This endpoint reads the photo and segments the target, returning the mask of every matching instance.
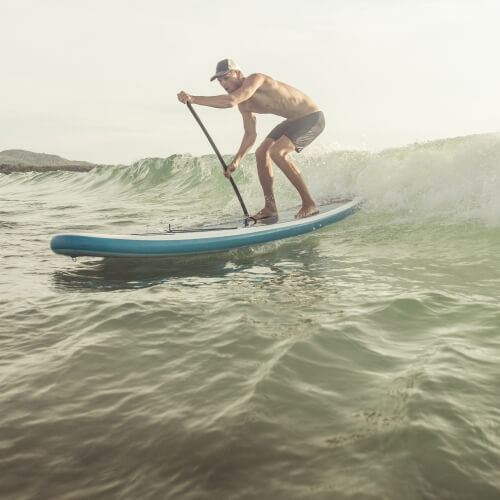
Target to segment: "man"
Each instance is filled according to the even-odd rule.
[[[281,169],[299,193],[303,205],[295,217],[301,218],[313,215],[318,211],[298,168],[287,156],[293,150],[299,153],[302,149],[310,144],[323,130],[325,125],[324,116],[315,103],[304,93],[286,84],[261,73],[256,73],[245,77],[233,59],[224,59],[217,64],[215,73],[211,80],[217,79],[228,95],[210,96],[194,96],[181,91],[178,95],[179,101],[219,108],[229,108],[237,105],[243,117],[244,136],[239,150],[225,173],[226,177],[230,177],[253,146],[256,140],[256,120],[255,113],[265,113],[278,115],[286,119],[272,130],[255,152],[259,179],[264,193],[265,207],[251,218],[257,220],[277,216],[277,208],[273,191],[273,171],[270,159]]]

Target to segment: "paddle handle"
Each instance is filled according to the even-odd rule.
[[[224,171],[227,171],[227,166],[221,154],[201,120],[189,101],[186,102],[186,103],[190,111],[204,133],[223,167]],[[239,191],[231,176],[229,179],[237,197],[243,210],[245,217],[248,217],[249,215],[243,200]]]

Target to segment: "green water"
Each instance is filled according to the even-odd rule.
[[[18,174],[0,177],[1,278],[0,285],[0,486],[1,498],[140,498],[495,499],[500,497],[500,408],[498,402],[500,338],[500,178],[500,139],[496,136],[478,136],[378,153],[342,152],[295,157],[316,196],[357,193],[366,199],[362,210],[339,223],[316,233],[256,247],[206,256],[152,260],[71,259],[53,255],[48,247],[51,234],[68,231],[123,233],[238,215],[239,206],[213,158],[180,156],[82,173]],[[252,157],[235,178],[250,211],[260,209],[261,197]],[[276,193],[281,206],[293,206],[298,200],[284,179],[276,172]]]

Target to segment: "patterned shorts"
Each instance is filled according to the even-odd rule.
[[[310,114],[291,120],[287,119],[279,124],[266,136],[276,141],[283,136],[285,136],[290,139],[295,146],[296,153],[298,153],[316,139],[324,129],[325,125],[325,119],[322,111],[317,111]]]

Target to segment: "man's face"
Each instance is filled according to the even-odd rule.
[[[221,85],[227,93],[231,93],[240,87],[241,83],[236,72],[237,71],[231,71],[223,75],[217,79]]]

